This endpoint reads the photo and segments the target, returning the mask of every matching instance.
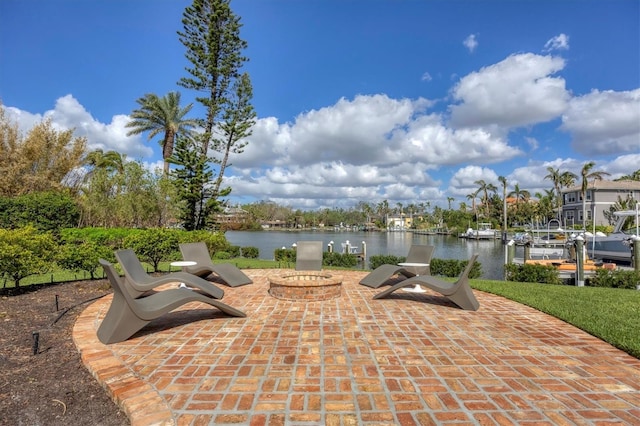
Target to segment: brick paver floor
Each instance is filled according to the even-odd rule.
[[[403,425],[458,424],[504,425],[514,424],[583,425],[640,424],[640,361],[570,325],[525,306],[494,295],[476,291],[481,307],[477,312],[462,311],[437,294],[399,293],[385,300],[371,300],[377,290],[357,284],[365,272],[339,272],[344,277],[341,297],[320,302],[285,301],[268,296],[268,276],[278,270],[247,270],[255,284],[236,288],[225,288],[224,302],[248,313],[246,318],[231,318],[205,305],[190,304],[151,323],[127,342],[105,346],[97,340],[96,331],[109,306],[111,295],[90,305],[77,320],[73,336],[84,363],[131,419],[132,425],[170,424],[181,425]]]

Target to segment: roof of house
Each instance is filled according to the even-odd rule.
[[[598,190],[598,189],[605,190],[640,190],[640,181],[626,180],[617,181],[605,180],[597,180],[593,181],[588,181],[588,188]],[[564,194],[566,192],[581,191],[581,185],[578,185],[561,190]]]

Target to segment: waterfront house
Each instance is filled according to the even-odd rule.
[[[596,225],[610,225],[604,214],[605,211],[609,211],[610,206],[618,201],[619,197],[624,200],[630,197],[636,201],[640,201],[640,181],[635,181],[627,180],[621,181],[597,180],[588,182],[588,188],[586,194],[586,222],[590,222],[594,221]],[[562,190],[562,194],[563,208],[562,206],[563,223],[567,226],[584,224],[582,198],[580,185]]]

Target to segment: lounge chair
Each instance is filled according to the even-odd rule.
[[[128,284],[125,288],[133,298],[138,298],[146,292],[164,284],[173,283],[183,283],[187,286],[198,289],[214,298],[221,299],[224,295],[224,291],[210,282],[192,274],[184,272],[175,272],[158,276],[151,276],[147,274],[134,251],[129,249],[116,251],[115,255],[123,270],[125,275],[125,279]]]
[[[311,270],[318,271],[322,269],[323,255],[323,245],[322,241],[300,241],[296,243],[296,270]]]
[[[137,298],[132,297],[127,289],[128,283],[121,278],[111,263],[100,258],[99,263],[105,271],[113,289],[113,298],[108,311],[97,331],[98,338],[104,344],[121,342],[129,338],[151,321],[189,302],[201,302],[210,305],[231,316],[240,317],[246,317],[245,313],[229,306],[208,295],[196,290],[172,289],[156,292]]]
[[[446,297],[462,309],[476,311],[479,307],[479,303],[475,297],[468,281],[468,276],[478,256],[476,253],[471,258],[463,271],[454,284],[429,275],[422,275],[409,278],[399,283],[394,285],[375,295],[372,299],[378,299],[383,298],[402,288],[418,285],[426,287],[439,293]]]
[[[184,243],[179,245],[182,255],[184,260],[197,262],[197,265],[184,267],[183,271],[205,278],[214,272],[223,283],[231,287],[236,287],[244,285],[251,284],[253,281],[239,269],[236,266],[229,263],[218,264],[214,264],[211,259],[207,246],[204,242],[199,242],[195,243]]]
[[[378,267],[361,280],[359,284],[374,288],[378,288],[385,284],[393,275],[400,274],[408,278],[416,275],[416,270],[412,268],[408,268],[400,265],[384,264]],[[406,259],[406,263],[430,263],[435,247],[428,245],[417,245],[413,244],[410,249]],[[425,269],[421,274],[430,275],[430,269],[427,265]]]

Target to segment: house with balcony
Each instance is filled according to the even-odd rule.
[[[610,206],[618,201],[619,198],[624,199],[631,198],[640,202],[640,181],[635,181],[627,180],[621,181],[597,180],[588,182],[586,194],[586,223],[595,223],[595,225],[607,225],[609,224],[604,214],[605,211],[609,211]],[[581,190],[581,185],[567,188],[562,191],[562,199],[563,205],[562,210],[564,226],[581,225],[585,223],[583,216],[583,206]]]

